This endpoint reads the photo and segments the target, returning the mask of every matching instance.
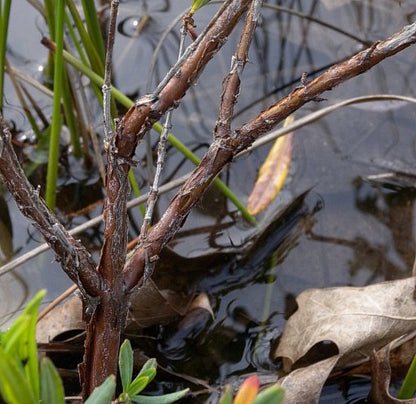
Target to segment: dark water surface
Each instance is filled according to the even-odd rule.
[[[180,235],[172,245],[177,253],[187,258],[210,254],[210,260],[173,260],[166,270],[177,273],[198,273],[189,277],[195,292],[206,292],[216,317],[189,336],[183,349],[175,326],[149,330],[149,335],[159,338],[149,345],[149,351],[170,370],[200,378],[213,385],[221,385],[249,372],[267,373],[279,367],[269,359],[270,347],[279,336],[287,318],[296,308],[295,297],[306,288],[354,285],[360,286],[385,280],[403,278],[411,273],[415,249],[414,228],[415,172],[415,106],[397,102],[378,102],[346,107],[296,132],[293,159],[289,176],[282,192],[265,212],[259,215],[259,226],[265,226],[276,216],[272,229],[252,247],[247,245],[235,255],[227,253],[247,240],[255,231],[241,221],[232,204],[212,189],[190,215]],[[341,60],[364,48],[358,41],[314,22],[265,6],[249,57],[233,124],[239,126],[298,85],[303,71],[311,78],[331,64]],[[153,88],[177,57],[178,26],[167,35],[161,47],[153,74],[149,75],[150,62],[159,40],[168,26],[190,3],[182,0],[125,1],[121,3],[114,59],[115,85],[129,96],[136,97]],[[414,20],[416,7],[412,1],[340,1],[277,1],[269,4],[288,7],[333,25],[366,41],[382,39]],[[175,113],[172,132],[201,157],[211,141],[217,112],[222,80],[227,73],[238,38],[238,28],[218,56],[208,66]],[[398,94],[414,97],[416,84],[415,48],[411,47],[371,70],[324,95],[326,102],[308,104],[294,115],[298,118],[343,99],[370,94]],[[0,315],[5,316],[18,310],[25,299],[44,287],[48,288],[48,300],[58,295],[71,284],[48,251],[0,279],[2,302]],[[10,64],[35,77],[41,76],[47,54],[38,41],[46,30],[41,17],[23,0],[14,0],[12,6],[9,58]],[[101,192],[98,173],[87,172],[69,156],[70,167],[60,179],[58,215],[72,227],[102,212],[100,203],[86,215],[68,217],[68,212],[95,201]],[[222,177],[241,200],[246,201],[255,180],[257,172],[270,147],[266,146],[234,161]],[[8,261],[37,246],[43,240],[16,209],[8,194],[3,194],[12,224],[13,236],[8,242],[13,254],[6,254]],[[5,117],[29,137],[29,127],[7,80]],[[340,387],[328,387],[326,402],[358,402],[366,396],[369,384],[353,383],[352,393],[345,394]],[[172,149],[168,153],[164,181],[189,172],[193,166]],[[97,259],[102,239],[102,227],[97,227],[81,237]],[[219,5],[210,4],[194,17],[199,33]],[[140,210],[132,209],[130,235],[134,238],[140,225]],[[146,169],[140,166],[135,173],[143,193],[148,190]],[[367,177],[388,172],[411,174],[387,180],[370,181]],[[48,116],[52,101],[39,93],[34,93]],[[166,383],[155,386],[155,390],[177,386],[181,379],[166,377]],[[159,212],[163,212],[173,193],[160,197]],[[99,106],[93,108],[98,132],[102,133]],[[146,147],[142,143],[135,158],[143,162]],[[308,190],[308,194],[278,216],[297,197]],[[141,22],[144,28],[139,34],[136,29]],[[153,132],[151,142],[155,146],[157,138]],[[201,395],[200,401],[204,402],[208,395]]]

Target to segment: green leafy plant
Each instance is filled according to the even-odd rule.
[[[44,358],[38,363],[37,347],[35,334],[38,310],[42,299],[46,292],[42,289],[29,303],[20,317],[16,319],[8,330],[0,333],[0,395],[7,404],[33,404],[41,402],[51,404],[63,404],[65,400],[63,383],[55,367],[48,358]],[[120,374],[123,390],[118,399],[122,403],[156,403],[160,404],[171,403],[185,396],[190,389],[159,396],[146,396],[138,394],[155,378],[157,365],[156,359],[149,359],[144,365],[137,376],[132,381],[133,369],[133,352],[130,343],[127,339],[120,348],[119,363]],[[86,404],[111,404],[116,388],[115,376],[110,375],[103,384],[96,388],[87,400]]]
[[[0,333],[0,392],[3,399],[7,404],[36,403],[42,402],[53,403],[64,403],[64,395],[62,382],[55,368],[48,358],[44,358],[38,365],[37,349],[35,335],[37,316],[38,310],[42,299],[45,294],[45,290],[41,290],[29,303],[22,314],[12,325],[7,331]]]
[[[122,382],[123,391],[118,398],[118,401],[124,403],[140,403],[144,404],[151,403],[163,404],[171,403],[185,396],[190,389],[187,389],[169,394],[158,396],[150,396],[138,395],[155,377],[157,364],[155,359],[149,359],[144,365],[136,377],[132,381],[133,371],[133,351],[129,341],[126,339],[120,347],[119,362],[120,377]]]

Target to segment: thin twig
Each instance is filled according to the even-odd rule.
[[[42,234],[47,242],[54,251],[65,272],[79,287],[85,299],[89,296],[96,296],[100,293],[102,285],[101,278],[95,269],[95,264],[91,256],[82,244],[70,235],[49,209],[39,195],[39,190],[35,190],[24,174],[16,155],[11,145],[11,133],[0,114],[0,175],[6,187],[15,200],[20,210]]]
[[[157,161],[156,170],[149,193],[146,211],[140,233],[140,238],[145,246],[149,227],[153,217],[154,208],[158,197],[159,189],[159,184],[161,176],[166,155],[166,150],[167,140],[172,126],[171,122],[173,114],[173,109],[171,109],[166,113],[165,120],[158,144]],[[180,34],[180,40],[178,52],[178,60],[180,59],[183,52],[185,41],[187,34],[187,26],[185,22],[181,25]],[[149,278],[153,271],[154,263],[152,264],[147,258],[145,266],[145,278]]]
[[[112,58],[115,39],[115,33],[119,0],[113,0],[111,3],[111,8],[109,30],[107,40],[106,58],[105,63],[104,83],[102,87],[103,97],[104,132],[105,135],[104,142],[105,149],[107,150],[109,146],[113,131],[111,116],[111,86],[112,64]]]

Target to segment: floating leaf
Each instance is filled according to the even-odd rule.
[[[283,185],[289,170],[292,157],[293,141],[293,131],[286,135],[278,138],[275,142],[266,159],[261,167],[254,187],[248,199],[248,211],[253,215],[257,214],[266,208],[279,192]],[[289,116],[284,123],[285,127],[294,121],[293,116]]]

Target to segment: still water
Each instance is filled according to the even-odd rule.
[[[161,363],[173,371],[204,379],[211,385],[221,385],[249,372],[273,373],[277,365],[269,359],[270,348],[281,332],[286,319],[296,308],[295,297],[306,288],[353,285],[360,286],[385,280],[403,278],[410,274],[414,259],[415,141],[414,133],[415,109],[413,105],[397,102],[375,102],[345,107],[295,133],[294,154],[288,179],[279,197],[258,217],[260,228],[271,223],[266,235],[257,243],[243,244],[257,232],[240,219],[233,206],[213,188],[191,214],[172,246],[181,257],[196,258],[207,255],[207,260],[172,260],[171,267],[162,265],[158,272],[179,270],[196,294],[205,292],[212,306],[214,319],[203,324],[191,343],[180,345],[176,325],[149,330],[147,335],[159,341],[149,345],[147,353],[156,355]],[[331,65],[363,49],[365,43],[382,39],[414,20],[416,7],[411,1],[323,1],[277,1],[265,4],[245,71],[233,126],[242,124],[298,85],[304,71],[311,79]],[[114,57],[114,85],[133,98],[151,91],[177,57],[179,25],[170,24],[190,5],[185,1],[121,1]],[[223,78],[227,73],[238,38],[239,26],[175,112],[172,132],[201,157],[212,139]],[[372,94],[395,94],[415,96],[416,70],[414,66],[414,51],[412,47],[326,94],[326,101],[307,105],[295,114],[296,119],[345,98]],[[48,288],[48,299],[54,298],[71,284],[48,251],[0,278],[2,302],[0,313],[7,320],[27,298],[43,287]],[[9,64],[38,79],[43,73],[48,53],[39,42],[47,28],[38,13],[23,0],[12,2],[9,54]],[[71,228],[102,212],[99,172],[85,170],[71,156],[59,181],[58,214]],[[2,241],[3,259],[10,260],[36,247],[43,240],[16,209],[8,193],[3,193],[5,222],[10,216],[12,236]],[[257,172],[270,147],[265,146],[238,159],[224,172],[223,179],[242,201],[246,201],[256,178]],[[11,84],[7,80],[5,117],[24,135],[30,138],[30,126],[20,108]],[[189,172],[193,166],[170,148],[163,177],[165,181]],[[80,237],[97,259],[102,241],[102,227],[97,226]],[[194,16],[199,33],[219,6],[213,1]],[[328,390],[332,402],[349,402],[349,397],[339,386]],[[134,173],[144,193],[148,189],[146,168],[142,164]],[[132,209],[130,236],[135,237],[140,226],[140,211]],[[35,91],[34,95],[48,116],[51,111],[51,99]],[[369,384],[353,386],[353,403],[366,396]],[[102,134],[100,109],[92,103],[93,118],[98,133]],[[158,210],[162,213],[174,193],[160,196]],[[183,382],[168,378],[154,390],[160,390]],[[373,177],[386,172],[405,173],[384,181]],[[92,203],[95,207],[85,214],[73,215],[68,214]],[[287,7],[310,16],[313,20],[288,13],[278,7]],[[136,159],[144,162],[145,144],[138,148]],[[156,145],[156,134],[151,134],[151,144]],[[330,24],[338,30],[322,25],[319,21]],[[199,397],[202,403],[210,394]],[[156,64],[151,65],[156,52]],[[304,197],[295,199],[308,190]]]

